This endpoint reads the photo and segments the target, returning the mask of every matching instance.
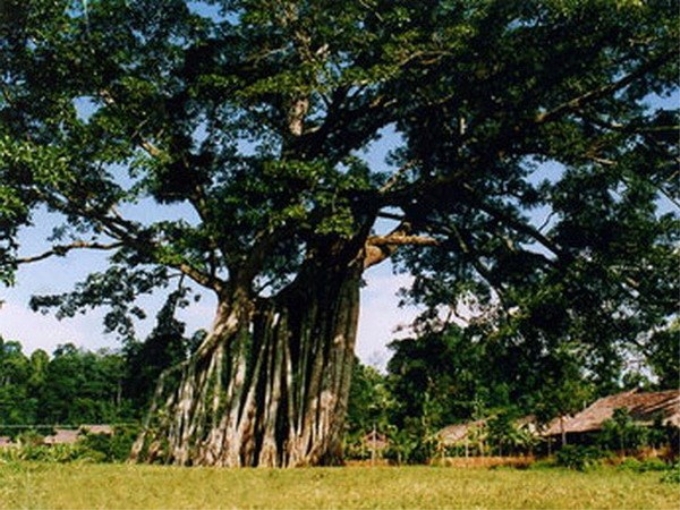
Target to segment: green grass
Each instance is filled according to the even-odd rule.
[[[214,508],[229,509],[399,509],[488,508],[511,509],[593,508],[602,509],[680,509],[680,485],[660,483],[660,473],[635,473],[609,468],[584,473],[558,469],[523,470],[501,469],[496,470],[437,467],[373,467],[295,469],[291,470],[186,468],[129,465],[20,463],[0,464],[0,509],[210,509]]]

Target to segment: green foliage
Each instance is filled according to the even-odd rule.
[[[639,460],[633,457],[627,457],[622,463],[618,465],[618,468],[622,470],[629,470],[642,473],[652,471],[668,471],[673,468],[661,459],[656,458],[652,458],[641,460]]]
[[[680,378],[680,364],[677,363],[677,356],[680,351],[680,319],[675,318],[668,329],[654,333],[653,342],[650,342],[648,358],[648,362],[652,369],[654,374],[659,378],[658,385],[661,389],[677,389]]]
[[[0,461],[14,462],[19,461],[30,461],[50,463],[62,463],[81,462],[102,463],[125,462],[128,458],[133,443],[139,430],[138,426],[116,426],[111,434],[96,434],[90,433],[82,434],[75,443],[47,445],[43,443],[43,437],[32,431],[28,431],[17,436],[15,445],[0,449]]]
[[[81,442],[70,444],[62,444],[46,445],[42,443],[42,437],[33,436],[29,438],[24,434],[19,439],[19,444],[0,449],[0,461],[10,462],[27,461],[46,463],[59,463],[61,464],[75,462],[100,462],[105,461],[105,455],[93,449],[88,448]]]
[[[110,423],[124,420],[127,410],[121,396],[121,385],[126,369],[122,355],[104,351],[96,353],[79,350],[71,344],[60,345],[55,351],[53,358],[47,366],[44,383],[40,391],[37,419],[39,423],[64,423],[69,424]]]
[[[22,446],[31,447],[38,446],[43,443],[44,436],[40,434],[35,430],[30,428],[24,431],[23,431],[16,435],[15,439],[16,443]]]
[[[109,245],[118,268],[75,289],[80,298],[41,301],[68,314],[92,305],[114,307],[119,315],[135,315],[135,308],[121,305],[143,272],[149,287],[164,287],[169,274],[154,272],[161,267],[184,274],[213,292],[235,274],[247,275],[248,286],[265,279],[284,286],[318,247],[364,240],[380,215],[396,216],[416,234],[433,236],[438,244],[401,250],[396,262],[417,277],[410,298],[429,307],[473,297],[483,304],[500,295],[508,308],[520,307],[528,329],[570,329],[569,336],[598,345],[662,328],[677,289],[663,274],[674,265],[677,217],[672,198],[677,190],[670,163],[677,154],[677,111],[648,106],[648,100],[677,94],[677,30],[673,2],[654,5],[620,1],[613,10],[601,2],[550,2],[530,6],[515,2],[346,2],[341,8],[330,1],[291,3],[169,1],[107,2],[34,3],[19,10],[0,49],[5,74],[0,109],[0,239],[0,276],[9,281],[16,265],[15,234],[41,204],[65,223],[62,235],[51,239],[59,255],[71,250],[56,243]],[[388,166],[361,155],[387,130],[395,133]],[[135,204],[185,207],[191,214],[128,218]],[[117,298],[102,300],[96,288]],[[596,305],[608,302],[620,315]]]
[[[126,371],[122,384],[123,395],[130,399],[138,417],[145,411],[149,404],[159,377],[163,371],[186,360],[191,351],[195,349],[201,337],[194,337],[193,342],[184,336],[185,326],[175,318],[176,309],[186,305],[187,289],[182,288],[170,294],[157,316],[156,326],[144,342],[132,341],[128,342],[125,348],[125,359]]]
[[[434,430],[463,419],[471,419],[483,412],[483,408],[506,404],[501,391],[494,387],[494,379],[486,378],[488,362],[484,345],[469,338],[460,328],[452,327],[439,334],[428,332],[417,338],[394,341],[389,348],[395,352],[388,363],[389,385],[397,405],[393,411],[393,422],[401,427],[408,417],[421,417],[427,421],[430,428]]]
[[[389,346],[395,353],[388,363],[389,383],[397,404],[392,413],[394,423],[401,427],[407,417],[423,417],[434,430],[454,423],[495,416],[494,424],[499,425],[499,450],[513,449],[526,450],[531,448],[524,431],[515,430],[510,434],[510,418],[534,414],[540,422],[548,423],[554,417],[581,409],[584,403],[590,401],[597,386],[586,374],[583,368],[584,363],[576,347],[566,342],[555,345],[550,349],[542,342],[546,339],[534,336],[524,337],[510,329],[492,332],[474,325],[465,329],[452,325],[439,332],[425,330],[418,338],[395,341]],[[516,436],[510,443],[518,442],[515,446],[502,444],[500,429],[505,428],[509,436]]]
[[[21,345],[17,342],[5,341],[0,336],[0,423],[7,425],[18,425],[34,422],[37,413],[36,380],[39,369],[34,372],[29,359],[23,354]]]
[[[389,442],[388,446],[383,454],[384,458],[389,460],[397,465],[412,464],[424,464],[434,457],[436,449],[436,441],[429,435],[422,422],[418,420],[408,420],[403,428],[399,428],[393,427],[389,430],[387,435]]]
[[[566,445],[559,450],[556,454],[556,465],[558,466],[581,471],[585,471],[597,466],[604,455],[598,447],[575,445]]]
[[[666,473],[662,476],[661,480],[663,483],[676,484],[680,484],[680,463],[675,463],[671,469]]]
[[[365,365],[357,358],[354,363],[348,406],[347,421],[348,434],[362,436],[375,428],[380,432],[386,430],[389,420],[389,413],[395,404],[393,396],[388,387],[386,377],[373,367]]]
[[[515,417],[512,413],[506,412],[501,412],[489,420],[486,427],[486,440],[491,448],[492,453],[501,456],[524,454],[531,452],[532,448],[539,441],[534,435],[526,429],[518,426],[515,422]]]
[[[640,447],[649,443],[649,428],[635,423],[631,416],[627,408],[620,408],[614,410],[612,418],[604,422],[602,433],[599,438],[602,446],[606,449],[623,452],[632,451]]]
[[[100,434],[87,433],[79,442],[79,444],[85,451],[94,453],[103,462],[125,462],[129,457],[130,451],[139,431],[139,427],[135,426],[116,426],[113,431],[113,434]]]
[[[129,369],[123,356],[117,353],[105,350],[93,352],[78,349],[71,344],[59,345],[51,359],[44,351],[37,350],[28,357],[21,352],[21,345],[17,342],[6,342],[0,337],[0,416],[0,424],[9,426],[1,433],[15,435],[21,426],[28,427],[37,424],[65,424],[114,423],[129,420],[133,415],[130,401],[122,396],[122,383]]]

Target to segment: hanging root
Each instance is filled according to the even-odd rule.
[[[276,298],[259,302],[257,310],[235,328],[218,321],[213,334],[189,360],[163,373],[158,383],[149,415],[134,446],[131,459],[140,462],[159,462],[185,465],[286,467],[338,463],[341,456],[340,448],[354,353],[354,342],[358,317],[358,279],[330,278],[326,276],[313,279]]]

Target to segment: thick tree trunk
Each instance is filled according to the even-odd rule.
[[[348,397],[359,308],[359,287],[363,266],[356,260],[349,264],[323,265],[308,263],[292,284],[274,297],[255,301],[236,294],[220,302],[213,330],[194,356],[185,363],[163,374],[157,388],[152,408],[144,428],[133,449],[132,458],[138,461],[157,461],[186,465],[286,467],[290,466],[335,464],[341,460],[341,442]]]

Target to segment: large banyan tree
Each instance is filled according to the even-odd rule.
[[[76,285],[72,294],[35,298],[33,307],[70,315],[89,306],[108,305],[107,327],[127,329],[129,314],[141,314],[133,300],[178,278],[217,297],[214,321],[192,356],[160,377],[148,419],[132,454],[139,461],[161,460],[183,465],[286,466],[327,464],[339,461],[358,318],[360,289],[366,269],[388,259],[415,278],[408,296],[436,316],[441,307],[495,310],[496,321],[518,321],[535,331],[560,330],[559,340],[586,347],[594,364],[629,344],[645,350],[673,320],[677,290],[678,95],[677,1],[351,0],[211,0],[8,0],[0,3],[0,268],[9,285],[19,264],[92,250],[108,253],[108,267]],[[43,253],[25,253],[16,234],[33,226],[37,211],[60,219]],[[533,348],[550,349],[552,335],[535,334]],[[390,149],[385,162],[375,156]]]

